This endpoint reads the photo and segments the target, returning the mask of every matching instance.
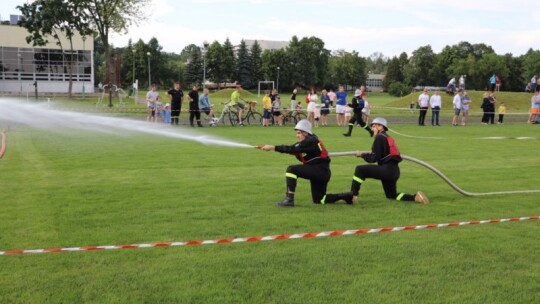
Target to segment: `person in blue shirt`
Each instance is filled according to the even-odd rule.
[[[495,91],[496,83],[496,78],[497,78],[495,74],[493,72],[493,74],[490,79],[490,91],[493,92]]]
[[[213,120],[213,114],[212,105],[210,104],[209,97],[209,91],[206,87],[203,91],[203,93],[199,98],[199,108],[201,113],[205,113],[207,115],[208,123],[211,126],[215,126],[215,124]]]
[[[338,92],[336,94],[337,99],[336,106],[336,111],[337,125],[340,126],[345,126],[347,122],[345,118],[345,112],[347,108],[347,94],[344,90],[344,86],[339,86]]]

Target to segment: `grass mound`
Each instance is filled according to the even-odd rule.
[[[234,89],[223,89],[221,90],[220,90],[210,94],[210,98],[225,99],[230,99],[231,94],[234,92]],[[256,95],[246,90],[241,89],[243,90],[240,91],[240,96],[245,99],[248,100],[253,100],[258,99]]]

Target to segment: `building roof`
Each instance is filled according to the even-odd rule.
[[[272,50],[281,49],[286,47],[290,44],[289,43],[288,41],[282,41],[262,40],[256,40],[244,39],[244,43],[245,42],[248,49],[250,49],[255,42],[256,41],[257,41],[263,51],[266,50]]]

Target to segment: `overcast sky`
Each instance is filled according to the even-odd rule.
[[[234,45],[245,39],[289,41],[294,34],[300,38],[314,36],[323,39],[326,49],[335,50],[357,51],[361,56],[368,56],[375,52],[380,52],[389,57],[398,55],[405,50],[409,55],[420,46],[431,45],[436,54],[445,46],[465,41],[472,43],[484,43],[493,47],[497,54],[511,53],[516,56],[524,54],[529,48],[540,49],[540,2],[536,0],[470,0],[466,1],[408,0],[311,0],[184,0],[180,1],[166,0],[153,0],[147,11],[147,20],[129,29],[127,34],[115,35],[111,41],[118,47],[126,46],[130,38],[135,42],[141,39],[146,43],[153,37],[157,38],[164,51],[178,53],[186,46],[192,43],[200,45],[206,40],[212,42],[216,40],[222,43],[228,37]],[[0,14],[3,21],[9,19],[9,15],[17,13],[16,6],[28,2],[24,0],[0,0]]]

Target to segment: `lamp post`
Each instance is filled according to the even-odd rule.
[[[85,97],[85,81],[84,66],[84,62],[83,65],[83,78],[82,95],[83,100]],[[85,44],[86,36],[83,35],[82,37],[83,43],[83,55],[82,57],[84,60],[85,56]],[[80,74],[80,71],[79,72]]]
[[[21,53],[17,53],[18,59],[18,76],[20,87],[20,91],[19,96],[22,96],[22,87],[21,70],[21,65],[22,57]]]
[[[206,54],[209,44],[206,40],[204,41],[203,42],[203,89],[205,88],[206,78]]]
[[[277,83],[276,88],[279,93],[279,76],[280,68],[278,65],[277,70]]]
[[[132,60],[132,87],[134,99],[136,99],[136,95],[135,86],[135,57],[136,51],[133,47],[132,51],[133,55]]]
[[[151,74],[150,59],[151,53],[149,52],[147,52],[148,60],[148,73],[149,89],[148,89],[150,92],[151,88]]]

